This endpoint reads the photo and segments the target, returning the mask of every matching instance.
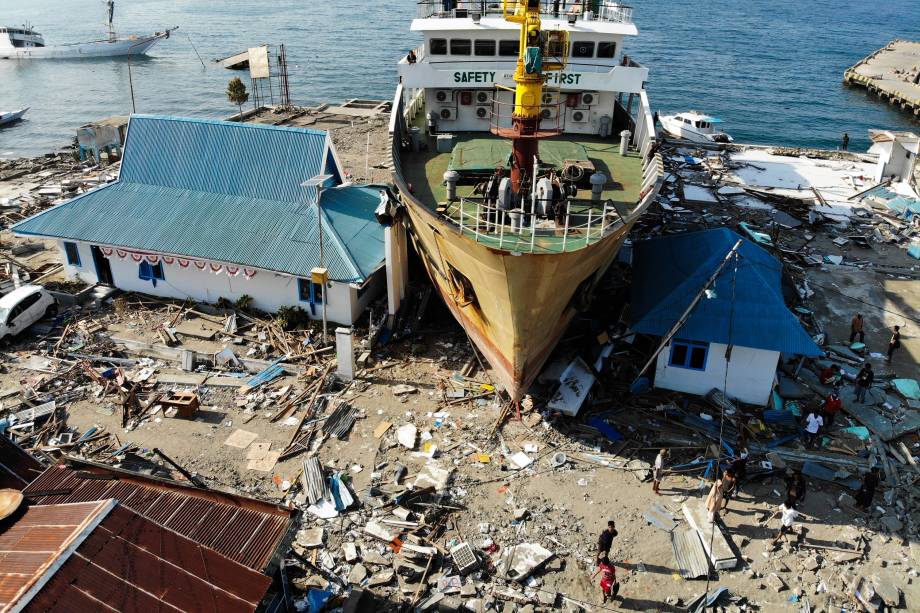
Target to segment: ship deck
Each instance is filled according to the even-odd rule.
[[[411,185],[415,197],[432,210],[445,216],[463,232],[486,244],[514,251],[555,253],[576,250],[600,239],[614,224],[621,223],[638,204],[643,178],[643,165],[640,153],[632,150],[624,156],[619,155],[619,141],[578,134],[564,134],[540,140],[541,163],[554,165],[560,171],[562,162],[576,161],[581,165],[603,172],[608,178],[599,202],[590,203],[590,188],[580,188],[576,200],[572,201],[568,221],[568,231],[548,219],[514,232],[507,218],[505,224],[479,221],[488,216],[479,209],[473,192],[476,185],[487,179],[497,165],[505,165],[511,149],[511,142],[483,132],[455,134],[454,150],[446,153],[437,153],[435,138],[428,138],[426,150],[416,153],[403,151],[401,158],[403,177]],[[449,169],[457,170],[462,174],[457,191],[459,201],[448,202],[444,174]]]

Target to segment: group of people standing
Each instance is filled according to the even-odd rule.
[[[858,336],[859,342],[865,344],[864,320],[861,313],[857,313],[851,321],[851,327],[849,339],[849,344],[852,345]],[[891,330],[886,353],[887,359],[890,362],[895,351],[901,347],[901,337],[900,326],[895,325]]]

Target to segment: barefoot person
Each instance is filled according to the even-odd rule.
[[[617,596],[619,589],[619,584],[616,579],[615,570],[608,557],[605,556],[598,560],[598,567],[591,576],[592,580],[599,572],[601,575],[600,587],[601,587],[603,603],[606,603],[608,599],[613,600]]]
[[[795,508],[795,502],[791,499],[787,497],[783,504],[767,519],[767,521],[781,514],[781,526],[779,531],[771,542],[771,546],[775,546],[777,542],[788,534],[793,534],[795,520],[799,517],[810,518]]]
[[[661,449],[655,459],[653,471],[653,492],[660,496],[659,486],[663,477],[663,471],[665,460],[669,453],[667,449]]]

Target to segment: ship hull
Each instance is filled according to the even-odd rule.
[[[495,378],[514,400],[520,399],[536,377],[577,311],[580,304],[613,261],[629,232],[632,222],[623,225],[597,242],[579,250],[561,253],[518,254],[489,247],[457,232],[456,228],[443,223],[415,198],[402,191],[402,199],[407,209],[411,234],[429,276],[449,309],[493,368]],[[466,303],[469,297],[458,295],[456,280],[458,272],[468,279],[475,293],[475,301]]]
[[[0,59],[15,59],[19,60],[40,59],[76,59],[110,57],[136,56],[145,54],[158,42],[162,39],[164,35],[145,36],[134,40],[98,41],[68,45],[37,47],[9,48],[0,49]]]

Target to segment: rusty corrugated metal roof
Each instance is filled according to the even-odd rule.
[[[58,465],[49,468],[22,492],[34,504],[45,505],[115,498],[123,505],[166,527],[243,565],[258,571],[266,569],[291,526],[293,511],[265,502],[215,491],[198,489],[105,467],[74,462],[76,470]]]
[[[23,610],[68,613],[110,611],[133,613],[194,611],[205,613],[241,613],[255,611],[271,584],[271,579],[148,519],[131,509],[118,504],[83,541]],[[32,509],[58,509],[57,505],[32,507]]]
[[[7,488],[21,490],[40,474],[45,469],[35,458],[5,436],[0,433],[0,489]]]
[[[29,598],[31,594],[42,587],[73,548],[79,546],[115,505],[115,501],[104,500],[96,502],[22,508],[0,523],[0,611],[7,611]]]

